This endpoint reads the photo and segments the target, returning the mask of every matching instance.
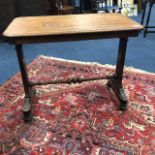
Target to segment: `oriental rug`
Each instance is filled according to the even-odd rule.
[[[24,123],[22,119],[22,110],[24,94],[20,75],[19,73],[6,82],[0,89],[0,155],[155,155],[155,74],[142,71],[131,68],[125,68],[123,78],[123,83],[128,99],[128,107],[126,111],[122,112],[118,110],[119,102],[111,88],[108,88],[106,79],[75,83],[73,81],[69,84],[62,83],[60,84],[54,84],[38,85],[34,87],[35,91],[33,99],[33,121],[29,123]],[[84,63],[64,60],[42,56],[38,56],[28,67],[29,77],[33,82],[63,81],[72,79],[93,78],[110,76],[114,71],[114,67],[109,65],[102,65],[95,63]]]

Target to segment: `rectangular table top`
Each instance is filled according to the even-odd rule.
[[[127,31],[127,32],[131,31],[128,34],[128,36],[132,35],[132,32],[136,32],[143,28],[140,24],[120,14],[112,13],[108,13],[106,14],[85,14],[71,15],[43,16],[21,17],[15,18],[10,24],[5,31],[4,30],[3,36],[9,38],[9,39],[14,38],[30,38],[42,36],[42,37],[51,36],[80,35],[93,34],[100,33],[104,34],[105,33],[119,33]]]

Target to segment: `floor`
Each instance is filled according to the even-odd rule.
[[[93,61],[98,62],[104,64],[110,64],[114,65],[116,62],[117,51],[118,45],[118,39],[109,39],[105,40],[99,40],[83,41],[73,42],[57,43],[35,44],[25,45],[24,47],[26,62],[29,63],[35,58],[39,55],[44,55],[62,58],[66,59],[70,59],[82,61]],[[125,65],[130,66],[141,69],[151,72],[155,72],[155,33],[148,34],[146,38],[143,37],[142,32],[138,37],[134,38],[129,38]],[[7,80],[19,71],[18,62],[17,63],[16,53],[13,46],[8,44],[9,43],[0,43],[0,84],[4,83]],[[155,19],[153,19],[153,18],[155,14],[155,6],[154,6],[152,11],[152,15],[150,21],[151,25],[155,24]],[[141,13],[136,17],[131,17],[138,22],[140,22],[141,17]]]

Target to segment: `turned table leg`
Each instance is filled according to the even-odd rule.
[[[32,120],[31,110],[31,106],[32,100],[31,102],[32,96],[32,92],[29,82],[27,70],[26,65],[24,59],[24,54],[22,49],[22,45],[16,45],[16,51],[19,65],[21,73],[22,80],[24,88],[25,96],[24,100],[23,113],[24,121],[27,122]]]
[[[124,91],[122,84],[122,79],[124,66],[126,51],[128,38],[120,38],[118,53],[116,68],[115,74],[109,79],[108,84],[108,85],[112,87],[115,93],[120,101],[120,110],[125,110],[127,107],[127,97]]]

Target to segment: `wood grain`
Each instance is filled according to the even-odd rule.
[[[83,34],[101,32],[113,32],[130,31],[135,30],[137,31],[143,28],[143,26],[136,22],[120,14],[110,13],[108,14],[91,14],[71,15],[47,16],[24,17],[19,17],[14,19],[10,24],[6,30],[4,31],[3,36],[11,38],[14,37],[24,37],[43,36],[61,35],[76,34]]]

